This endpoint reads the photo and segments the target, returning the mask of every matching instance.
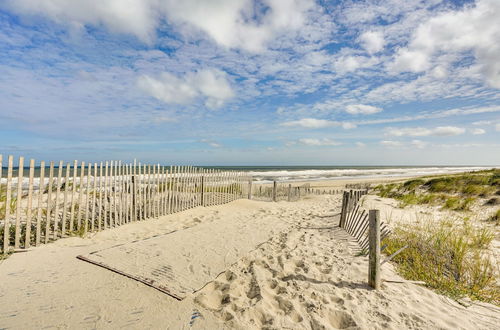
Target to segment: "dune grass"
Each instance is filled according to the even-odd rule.
[[[393,198],[400,201],[400,207],[404,207],[408,205],[417,205],[422,204],[437,205],[441,206],[445,209],[460,211],[468,211],[478,198],[486,198],[500,192],[500,170],[497,169],[467,173],[436,177],[427,179],[422,178],[409,180],[403,183],[397,184],[393,183],[389,184],[379,185],[375,188],[376,193],[382,197]]]
[[[462,223],[451,221],[431,222],[408,225],[399,225],[382,243],[387,245],[385,252],[390,255],[402,247],[408,245],[407,249],[393,259],[397,266],[399,273],[404,277],[411,280],[424,281],[430,287],[441,293],[457,299],[467,296],[474,300],[478,300],[500,305],[500,287],[498,283],[499,269],[487,255],[486,250],[495,236],[485,227],[474,227],[466,220]]]
[[[496,226],[500,225],[500,209],[496,211],[488,220],[488,221],[493,222]]]

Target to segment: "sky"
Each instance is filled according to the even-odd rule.
[[[196,165],[500,165],[500,0],[453,1],[425,0],[336,1],[284,0],[0,0],[0,154],[47,160],[72,160],[97,161],[113,159]]]

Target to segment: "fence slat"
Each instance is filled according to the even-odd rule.
[[[102,222],[103,200],[103,194],[104,196],[103,187],[103,162],[100,162],[99,169],[99,189],[98,187],[99,195],[98,207],[97,224],[97,231],[101,231]]]
[[[132,173],[132,187],[133,191],[132,200],[132,215],[133,213],[132,219],[134,222],[137,221],[138,212],[137,209],[137,195],[138,191],[137,186],[138,188],[137,181],[137,161],[138,160],[134,159]]]
[[[53,240],[57,240],[59,216],[59,198],[61,186],[63,167],[63,161],[60,161],[58,165],[58,172],[56,184],[56,189],[55,206],[54,217],[54,221]]]
[[[130,196],[130,173],[131,165],[129,164],[125,164],[124,167],[125,172],[124,175],[124,185],[125,189],[124,193],[125,213],[125,223],[127,223],[131,222],[131,214],[130,207],[131,209]]]
[[[158,186],[159,168],[159,164],[157,164],[153,166],[153,188],[152,192],[153,196],[152,198],[153,208],[152,217],[157,218],[158,218]]]
[[[69,224],[69,230],[71,233],[74,229],[74,222],[75,218],[74,217],[76,197],[77,178],[78,176],[78,161],[74,159],[73,172],[72,192],[71,199],[71,206]]]
[[[85,169],[85,163],[86,162],[82,161],[80,166],[80,170],[79,191],[78,203],[77,222],[77,226],[76,230],[81,230],[81,226],[83,207],[82,209],[83,199],[83,193],[84,188],[83,184]]]
[[[91,215],[90,219],[91,223],[91,231],[94,232],[95,230],[95,220],[96,208],[97,180],[97,163],[94,163],[94,167],[93,186],[92,202],[91,209]]]
[[[83,222],[84,233],[85,235],[88,231],[89,213],[90,185],[90,178],[91,174],[92,164],[89,162],[87,165],[87,171],[85,187],[85,199],[84,206],[85,212],[83,218],[84,224]]]
[[[103,190],[103,202],[102,209],[103,207],[102,225],[104,229],[108,229],[108,218],[109,220],[108,212],[109,208],[108,197],[108,170],[109,162],[105,160],[104,165],[104,169]]]
[[[6,188],[5,215],[4,220],[4,231],[3,252],[6,253],[8,252],[10,244],[9,238],[10,226],[10,221],[11,201],[12,195],[11,188],[12,190],[13,160],[13,156],[9,155],[8,158],[7,183]]]
[[[46,245],[49,241],[50,229],[52,209],[52,192],[53,182],[54,166],[54,162],[52,161],[50,162],[49,173],[48,191],[47,198],[46,222],[45,235],[44,240]]]
[[[380,277],[380,217],[379,210],[369,210],[369,270],[368,281],[370,286],[377,290],[380,289],[381,280]]]
[[[33,191],[34,177],[35,161],[34,159],[30,159],[29,171],[28,194],[27,216],[26,225],[25,238],[25,242],[24,247],[29,248],[31,244],[31,237],[32,215],[32,205]],[[0,161],[0,168],[1,166],[1,159]],[[0,176],[1,179],[1,173]]]
[[[162,216],[167,214],[167,194],[168,174],[168,170],[166,166],[163,166],[163,179],[162,181],[163,185],[162,204]]]
[[[68,194],[69,176],[70,178],[71,164],[67,162],[66,167],[65,176],[64,187],[63,208],[62,216],[61,231],[61,237],[62,237],[66,236],[66,224],[67,212]]]
[[[42,215],[42,207],[44,191],[45,181],[45,161],[41,161],[40,163],[39,186],[38,196],[37,207],[37,220],[36,231],[35,246],[39,245],[41,241],[41,237]]]
[[[14,249],[20,249],[21,226],[21,222],[22,200],[22,193],[23,179],[24,157],[20,156],[19,158],[18,169],[17,194],[16,197],[16,213],[15,232],[15,236]]]

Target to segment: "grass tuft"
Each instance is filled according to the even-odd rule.
[[[439,223],[431,223],[397,226],[392,234],[384,240],[383,244],[387,244],[386,253],[391,254],[407,244],[407,249],[393,259],[396,264],[401,275],[411,280],[423,281],[430,287],[443,294],[456,298],[467,296],[471,298],[500,305],[500,287],[497,282],[499,273],[493,262],[485,255],[484,251],[490,244],[494,235],[486,228],[475,228],[467,222],[460,224],[449,221],[444,221]]]

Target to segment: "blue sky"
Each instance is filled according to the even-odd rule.
[[[500,0],[458,1],[418,0],[354,1],[271,0],[176,1],[172,0],[0,0],[0,153],[50,160],[57,159],[95,161],[112,159],[152,161],[173,164],[216,165],[393,165],[461,164],[499,165],[500,159]]]

